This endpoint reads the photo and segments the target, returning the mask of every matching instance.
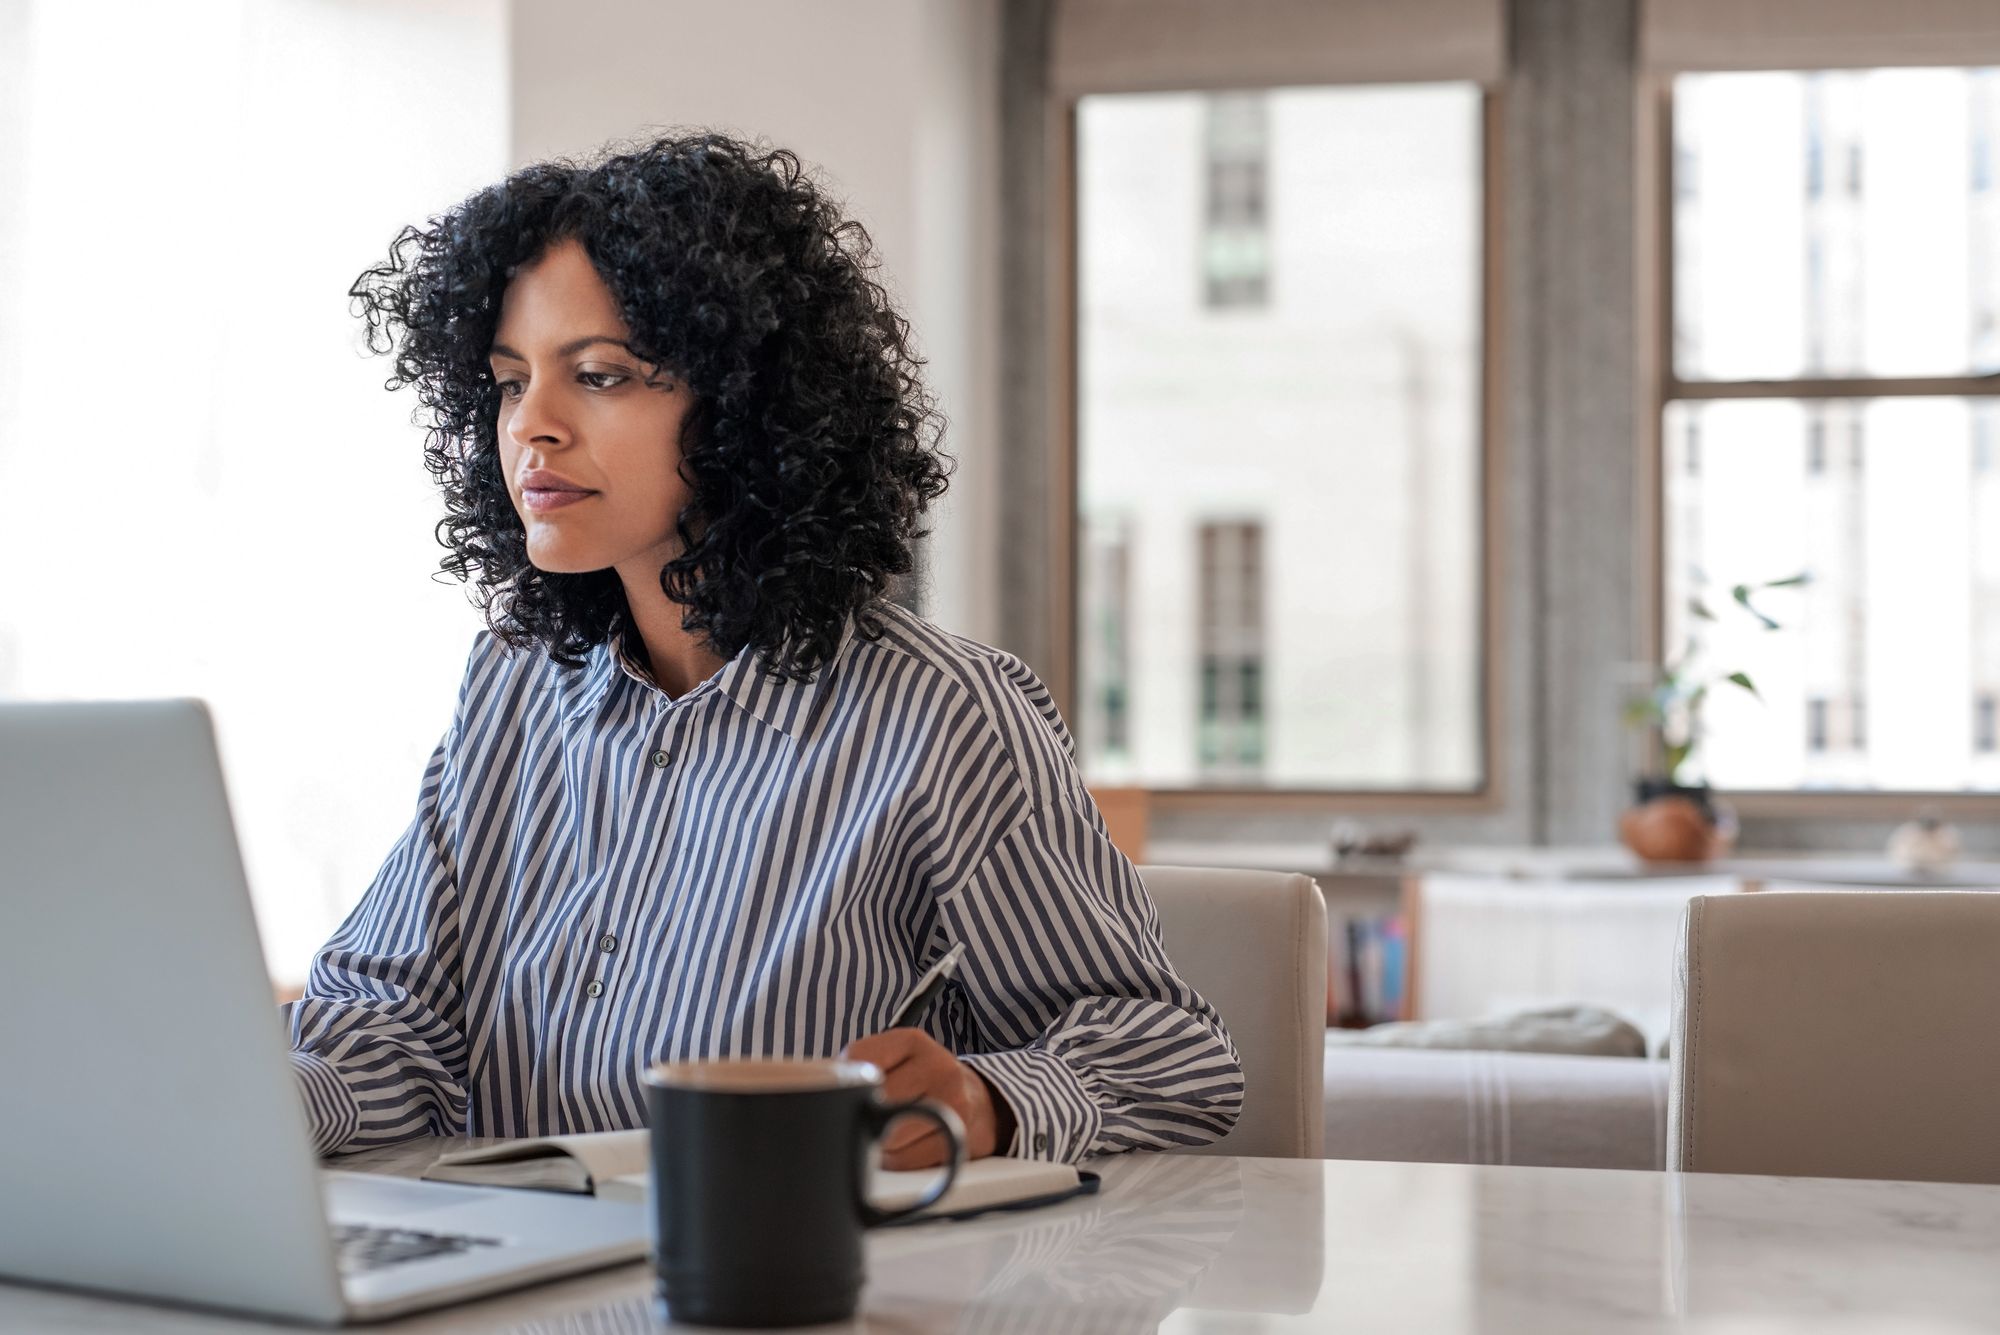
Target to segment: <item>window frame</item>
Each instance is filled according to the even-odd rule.
[[[1651,195],[1651,216],[1641,209],[1642,255],[1650,249],[1652,262],[1638,265],[1645,288],[1641,294],[1642,350],[1639,481],[1646,556],[1642,660],[1655,668],[1664,661],[1667,610],[1664,417],[1671,403],[1756,399],[1814,400],[1844,402],[1903,397],[2000,398],[2000,371],[1981,375],[1760,378],[1734,380],[1682,379],[1674,363],[1675,307],[1675,217],[1680,164],[1676,153],[1673,84],[1679,72],[1647,71],[1640,75],[1639,183]],[[1898,819],[1922,805],[1946,816],[1992,817],[2000,794],[1953,789],[1717,789],[1713,790],[1744,816],[1780,818]],[[1657,734],[1644,744],[1650,769],[1662,760]]]
[[[1327,814],[1481,814],[1501,811],[1505,804],[1500,720],[1504,686],[1502,649],[1504,456],[1502,343],[1506,321],[1503,284],[1506,93],[1490,85],[1480,87],[1480,374],[1475,512],[1481,529],[1474,547],[1481,565],[1476,584],[1479,780],[1465,789],[1293,787],[1257,783],[1142,786],[1155,813],[1270,811],[1303,811]],[[1048,602],[1052,679],[1046,683],[1065,717],[1077,717],[1080,647],[1076,621],[1080,601],[1079,424],[1080,295],[1079,290],[1078,95],[1051,94],[1053,132],[1049,156],[1050,198],[1058,243],[1052,248],[1053,337],[1049,363],[1054,401],[1048,495],[1049,531],[1054,539]],[[1315,82],[1311,87],[1362,86]]]

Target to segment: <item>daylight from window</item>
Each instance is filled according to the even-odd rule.
[[[2000,405],[1993,399],[1931,396],[1858,399],[1768,398],[1671,402],[1664,423],[1664,657],[1703,678],[1745,673],[1757,695],[1726,685],[1711,691],[1693,770],[1723,789],[2000,789]],[[2000,368],[2000,70],[1937,70],[1685,75],[1674,86],[1674,360],[1681,378],[1726,380],[1987,374]],[[1746,610],[1733,590],[1804,574],[1806,583],[1752,594]]]
[[[1203,94],[1116,94],[1082,98],[1077,116],[1079,337],[1077,729],[1091,780],[1162,787],[1228,786],[1464,791],[1481,783],[1481,97],[1470,84]]]
[[[446,728],[478,619],[455,584],[434,582],[441,503],[422,465],[414,392],[385,393],[389,359],[363,357],[345,291],[399,230],[505,172],[505,6],[352,6],[296,0],[204,0],[170,5],[69,0],[32,6],[25,50],[1,52],[0,173],[0,493],[16,499],[0,522],[0,697],[42,700],[198,696],[211,708],[268,964],[279,981],[301,981],[312,953],[359,898],[413,812],[425,761]]]

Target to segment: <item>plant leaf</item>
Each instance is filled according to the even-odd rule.
[[[1725,680],[1738,686],[1761,701],[1761,696],[1748,674],[1739,671],[1731,674]]]
[[[1699,598],[1689,598],[1688,609],[1693,616],[1699,619],[1712,622],[1718,620]]]
[[[1678,770],[1686,760],[1692,749],[1691,741],[1669,745],[1665,748],[1664,759],[1664,766],[1669,782],[1678,782]]]
[[[1804,586],[1811,582],[1810,572],[1803,571],[1793,576],[1768,582],[1761,587],[1769,589]]]
[[[1749,585],[1739,584],[1732,589],[1732,597],[1743,609],[1763,624],[1766,630],[1779,630],[1779,624],[1751,604],[1749,597],[1751,591]]]

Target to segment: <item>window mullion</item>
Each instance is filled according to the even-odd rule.
[[[2000,374],[1967,376],[1919,377],[1859,377],[1729,381],[1666,379],[1663,401],[1772,398],[1787,400],[1910,397],[2000,397]]]

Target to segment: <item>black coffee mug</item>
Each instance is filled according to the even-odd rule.
[[[906,1216],[933,1204],[949,1190],[963,1161],[965,1136],[955,1112],[929,1099],[890,1107],[880,1101],[882,1073],[871,1063],[834,1060],[745,1059],[657,1063],[643,1075],[650,1133],[655,1263],[659,1304],[667,1320],[718,1326],[801,1325],[843,1320],[854,1314],[864,1279],[863,1228]],[[908,1116],[927,1118],[947,1137],[951,1152],[943,1179],[921,1200],[900,1210],[880,1210],[865,1199],[873,1146],[895,1120]]]

